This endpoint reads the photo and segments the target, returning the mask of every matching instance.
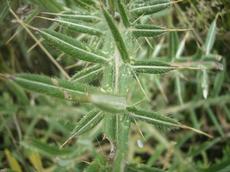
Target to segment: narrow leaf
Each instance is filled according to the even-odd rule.
[[[39,75],[33,74],[18,74],[10,77],[11,79],[24,88],[29,90],[45,94],[63,99],[71,100],[74,101],[78,101],[87,102],[88,100],[88,91],[85,85],[75,84],[71,82],[65,80],[57,79],[53,78],[53,79],[46,76]]]
[[[158,74],[166,73],[172,70],[176,69],[176,67],[164,62],[156,61],[134,61],[132,64],[132,68],[137,72],[141,73]]]
[[[72,76],[71,80],[74,82],[82,81],[86,81],[86,80],[88,81],[93,79],[94,78],[95,80],[95,76],[96,76],[100,73],[102,73],[103,69],[104,68],[100,65],[96,64],[97,65],[93,65],[86,68],[78,72],[74,75]]]
[[[121,17],[124,25],[125,27],[129,27],[130,25],[130,24],[127,13],[125,6],[122,1],[123,0],[118,0],[118,7],[120,14]]]
[[[166,128],[166,129],[170,127],[180,127],[181,125],[180,123],[173,119],[169,117],[161,115],[161,114],[154,112],[150,112],[142,110],[140,110],[134,107],[128,107],[127,110],[132,113],[129,115],[135,119],[145,121],[149,123],[159,127],[162,128]]]
[[[170,0],[155,0],[151,1],[149,3],[145,3],[141,4],[138,6],[131,9],[131,13],[135,14],[133,15],[138,15],[138,16],[142,15],[146,15],[155,13],[165,9],[169,7],[171,3],[170,4]]]
[[[154,37],[160,35],[165,32],[167,31],[166,28],[161,27],[153,25],[143,24],[138,24],[134,26],[135,27],[129,30],[137,37]]]
[[[88,14],[84,14],[74,13],[73,12],[69,13],[57,13],[43,12],[43,14],[45,14],[61,17],[63,19],[68,19],[79,20],[87,22],[92,22],[99,21],[100,19],[99,17],[92,15]]]
[[[205,53],[206,55],[210,54],[210,52],[214,44],[216,36],[216,29],[217,31],[216,24],[216,18],[212,23],[208,32],[208,33],[204,47],[205,49]]]
[[[78,123],[72,132],[72,135],[77,136],[75,135],[80,135],[88,131],[94,127],[101,121],[103,117],[103,113],[100,111],[95,109],[91,111],[82,118]]]
[[[66,53],[78,59],[85,61],[99,63],[104,63],[108,61],[109,60],[102,56],[88,50],[81,44],[74,39],[70,37],[60,33],[46,29],[42,30],[44,31],[40,31],[42,37],[57,48]]]
[[[130,58],[129,60],[129,55],[125,44],[123,39],[115,23],[112,17],[107,10],[103,9],[103,13],[108,25],[110,29],[114,39],[116,43],[116,45],[120,53],[121,57],[124,62],[129,62]]]
[[[30,157],[28,157],[30,161],[33,166],[38,172],[43,171],[44,171],[42,163],[41,157],[38,152],[34,151],[28,156]]]
[[[103,34],[101,31],[92,26],[84,24],[81,22],[76,20],[70,19],[64,19],[60,18],[58,19],[50,19],[53,21],[60,23],[61,25],[70,29],[77,32],[90,34],[91,35],[95,35],[99,36]]]
[[[52,78],[45,76],[33,74],[18,74],[13,76],[9,76],[9,78],[16,82],[18,84],[22,87],[28,90],[33,91],[40,93],[41,93],[55,97],[72,101],[76,101],[82,103],[92,103],[103,110],[110,112],[121,112],[125,110],[127,106],[126,98],[124,97],[109,95],[106,94],[101,92],[95,88],[89,86],[85,84],[73,83],[72,82],[60,79]]]
[[[175,58],[176,57],[176,53],[179,46],[179,42],[178,33],[176,32],[170,32],[169,35],[169,54],[171,59]]]
[[[8,149],[5,149],[4,151],[8,162],[11,169],[16,172],[22,172],[22,170],[20,165],[17,160],[16,160]]]
[[[82,134],[83,134],[88,131],[94,127],[103,119],[103,115],[101,111],[95,109],[91,111],[82,118],[81,119],[73,130],[71,135],[62,145],[62,147],[66,145],[71,139]]]
[[[44,155],[51,156],[51,157],[54,156],[65,156],[72,155],[74,152],[74,150],[69,148],[61,149],[56,146],[45,143],[38,140],[34,140],[36,139],[32,140],[28,142],[23,142],[22,145],[27,148],[33,150],[35,150],[40,153]]]
[[[207,70],[202,70],[202,80],[201,85],[203,93],[203,97],[206,99],[207,99],[209,91],[209,79]]]

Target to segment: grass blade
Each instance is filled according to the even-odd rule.
[[[215,41],[217,28],[216,27],[216,18],[212,23],[208,32],[208,33],[204,47],[205,51],[206,56],[207,55],[211,53],[210,52],[213,46]]]
[[[49,157],[56,156],[63,156],[72,155],[74,152],[74,150],[69,148],[61,149],[60,149],[56,146],[52,146],[43,142],[34,139],[27,143],[28,142],[23,142],[22,145],[27,148],[34,150],[36,150],[40,153],[44,155],[51,156]]]

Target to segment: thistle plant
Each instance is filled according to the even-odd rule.
[[[187,36],[190,32],[190,28],[169,28],[157,25],[152,22],[152,16],[168,10],[177,2],[166,0],[135,0],[131,1],[123,0],[114,1],[110,0],[106,1],[100,1],[88,0],[86,1],[80,1],[76,11],[68,9],[62,9],[61,13],[51,12],[44,12],[36,19],[48,21],[53,24],[48,28],[39,28],[25,23],[11,10],[17,21],[26,29],[28,33],[35,32],[41,38],[36,43],[42,48],[41,42],[66,55],[70,56],[73,62],[80,61],[84,66],[82,70],[76,71],[70,76],[64,71],[54,59],[51,59],[60,71],[60,77],[54,77],[29,73],[15,74],[1,74],[2,77],[9,81],[14,83],[27,90],[66,100],[84,107],[85,106],[91,108],[78,123],[70,135],[62,145],[62,147],[67,146],[71,139],[91,130],[98,125],[102,123],[102,131],[105,138],[110,142],[110,151],[107,158],[107,170],[117,171],[132,170],[127,161],[129,138],[132,124],[134,127],[139,120],[153,125],[163,131],[179,128],[186,129],[211,137],[209,134],[183,124],[176,119],[169,116],[169,114],[164,114],[151,110],[150,99],[151,101],[151,93],[148,89],[148,79],[154,76],[162,75],[163,78],[166,73],[175,76],[175,81],[178,86],[178,96],[181,102],[183,102],[180,87],[180,75],[189,70],[197,73],[201,80],[204,98],[208,98],[208,71],[212,69],[217,70],[222,69],[222,65],[216,59],[218,56],[210,54],[215,40],[216,18],[210,28],[204,48],[203,46],[195,57],[181,57],[184,49],[186,40],[188,36],[178,44],[178,32],[186,32]],[[168,56],[160,56],[159,52],[148,53],[151,48],[151,41],[167,34],[170,36],[170,50]],[[145,49],[141,46],[146,44]]]

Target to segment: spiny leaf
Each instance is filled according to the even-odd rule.
[[[176,69],[176,67],[164,62],[158,61],[133,61],[132,63],[132,67],[136,72],[143,73],[156,74],[160,74],[168,72],[172,70]]]
[[[94,27],[81,22],[76,20],[70,19],[66,19],[66,18],[64,19],[61,18],[57,19],[50,19],[50,20],[60,23],[61,25],[70,29],[77,32],[90,34],[91,35],[95,35],[99,36],[103,34],[102,32]]]
[[[72,56],[81,60],[86,61],[98,63],[104,63],[108,61],[108,59],[102,56],[88,50],[81,44],[76,41],[76,40],[70,37],[60,33],[46,29],[42,30],[44,31],[40,31],[41,34],[43,38],[53,45],[67,54],[68,54]]]
[[[151,124],[161,127],[165,128],[172,127],[179,127],[182,125],[174,119],[167,117],[155,112],[150,112],[142,110],[140,110],[134,107],[128,107],[127,110],[132,113],[129,115],[135,119],[145,121]]]
[[[66,140],[62,146],[62,147],[68,143],[73,137],[78,136],[82,134],[83,134],[91,129],[97,125],[103,118],[103,113],[100,111],[96,109],[95,109],[91,111],[82,118],[81,119],[77,124],[75,128],[74,128],[70,137]]]
[[[129,27],[130,25],[130,24],[127,13],[125,6],[122,1],[123,0],[118,0],[117,5],[118,3],[118,7],[120,14],[121,17],[124,25],[125,27]]]
[[[212,23],[208,32],[208,33],[204,47],[205,51],[206,56],[207,55],[211,53],[210,52],[214,44],[216,35],[216,29],[217,31],[216,26],[216,18]]]
[[[153,25],[143,24],[138,24],[136,25],[132,28],[129,30],[137,37],[154,37],[160,35],[165,32],[167,31],[166,28],[161,27]]]
[[[95,65],[93,65],[86,68],[76,73],[71,79],[73,82],[83,81],[81,80],[85,81],[85,80],[89,81],[93,76],[95,79],[95,75],[99,75],[97,74],[100,73],[103,71],[103,67],[101,65],[97,64]]]
[[[130,12],[134,14],[134,15],[138,15],[138,16],[142,15],[146,15],[155,13],[160,11],[170,6],[170,0],[152,0],[154,1],[149,1],[149,3],[144,3],[137,6],[133,8],[132,8]]]
[[[103,9],[103,14],[109,27],[114,39],[116,43],[116,45],[120,53],[121,57],[124,62],[129,62],[130,58],[129,60],[129,55],[125,44],[123,39],[115,23],[112,17],[107,10]]]
[[[63,19],[68,19],[79,20],[87,22],[92,22],[99,21],[100,19],[100,18],[94,15],[86,14],[80,14],[72,12],[68,13],[53,13],[45,12],[42,14],[54,15],[52,16],[57,16]]]
[[[82,118],[81,119],[76,126],[72,132],[72,135],[80,135],[88,131],[94,127],[100,122],[103,117],[103,113],[100,111],[96,109],[95,109],[91,111]]]
[[[64,99],[72,101],[76,101],[82,103],[92,103],[96,106],[106,111],[111,112],[121,112],[125,110],[127,106],[127,103],[125,97],[123,97],[112,95],[108,95],[104,93],[100,92],[100,91],[93,87],[91,87],[85,84],[81,84],[77,83],[75,84],[69,81],[64,80],[60,79],[50,78],[46,76],[39,75],[33,74],[18,74],[13,76],[9,76],[10,80],[11,79],[24,88],[33,91]]]
[[[41,93],[60,98],[75,101],[87,102],[89,98],[88,97],[88,92],[87,87],[79,84],[74,84],[71,82],[65,80],[50,78],[46,76],[39,75],[33,74],[18,74],[14,76],[11,76],[11,79],[24,88],[33,91]]]

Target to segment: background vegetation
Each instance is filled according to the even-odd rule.
[[[229,140],[230,134],[230,86],[229,69],[230,35],[229,31],[230,25],[230,5],[228,0],[184,0],[173,4],[168,8],[151,16],[151,23],[173,29],[178,28],[189,29],[182,32],[169,32],[156,37],[139,39],[138,55],[140,59],[155,59],[159,57],[173,59],[177,56],[178,48],[186,43],[178,59],[201,59],[202,49],[210,38],[209,33],[214,26],[212,21],[216,21],[215,42],[206,59],[218,61],[218,65],[223,65],[223,70],[209,70],[204,77],[203,71],[173,71],[163,75],[152,75],[151,77],[141,74],[140,81],[142,87],[137,83],[133,84],[133,92],[138,100],[145,100],[139,102],[138,106],[144,109],[160,112],[162,114],[172,114],[172,117],[185,124],[205,132],[213,136],[211,139],[204,135],[200,135],[193,131],[180,129],[165,131],[160,127],[141,122],[136,123],[132,125],[128,143],[127,164],[124,171],[191,171],[226,172],[230,171],[230,144]],[[94,11],[91,7],[99,2],[95,0],[14,0],[9,1],[1,0],[0,13],[0,128],[0,169],[4,171],[93,171],[105,171],[109,169],[111,150],[110,143],[103,134],[103,124],[99,123],[95,128],[80,136],[74,137],[60,150],[60,146],[70,137],[73,130],[82,116],[91,110],[91,105],[82,106],[78,104],[36,93],[23,90],[21,86],[10,80],[6,80],[3,75],[7,74],[14,75],[20,73],[32,73],[61,78],[71,77],[90,64],[77,60],[55,48],[42,39],[37,28],[50,28],[71,35],[93,47],[97,47],[98,39],[85,37],[68,29],[59,28],[53,20],[56,13],[69,10],[76,11],[83,9],[91,12],[94,16]],[[90,79],[90,85],[99,86],[101,77],[99,73],[95,79]],[[150,100],[148,106],[143,95],[143,89]],[[143,23],[150,18],[142,18]],[[27,24],[22,26],[21,19]],[[109,12],[114,13],[111,7]]]

